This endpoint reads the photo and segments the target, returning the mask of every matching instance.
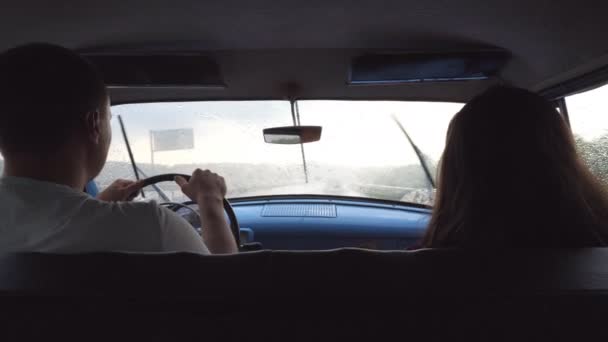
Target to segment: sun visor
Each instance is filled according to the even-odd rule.
[[[118,55],[96,54],[85,54],[83,55],[99,68],[107,85],[112,86],[139,87],[193,87],[226,88],[221,75],[219,65],[209,57],[198,55]]]
[[[351,64],[349,79],[349,84],[356,85],[391,84],[426,82],[444,82],[451,81],[484,80],[496,76],[511,56],[505,50],[491,50],[487,51],[447,53],[408,53],[372,54],[356,57]]]

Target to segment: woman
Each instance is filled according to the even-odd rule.
[[[439,170],[436,202],[430,223],[422,243],[424,247],[569,247],[604,246],[608,241],[608,201],[603,187],[590,172],[577,154],[574,140],[568,126],[551,103],[540,96],[522,89],[503,87],[495,87],[472,100],[453,118],[448,131],[446,145]]]

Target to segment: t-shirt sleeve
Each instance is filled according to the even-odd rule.
[[[187,221],[174,212],[164,207],[157,206],[157,210],[160,226],[162,252],[190,252],[204,254],[209,254],[209,252],[201,237]]]

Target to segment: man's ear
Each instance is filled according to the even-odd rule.
[[[96,111],[91,111],[86,114],[85,121],[86,135],[88,140],[96,144],[100,143],[101,133],[101,115],[99,111],[95,110]]]

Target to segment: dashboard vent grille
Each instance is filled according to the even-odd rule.
[[[316,217],[333,218],[337,217],[337,212],[335,204],[266,204],[263,209],[261,215],[264,217]]]

